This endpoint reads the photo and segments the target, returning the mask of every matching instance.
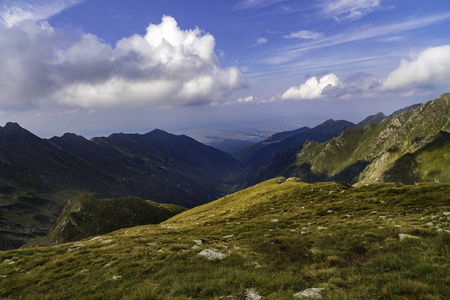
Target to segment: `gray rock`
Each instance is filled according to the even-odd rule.
[[[302,299],[322,299],[322,297],[320,293],[323,289],[324,288],[309,288],[305,290],[295,294],[292,296]]]
[[[407,238],[412,239],[419,239],[419,237],[407,234],[404,234],[400,233],[399,236],[399,238],[400,240],[409,239]]]
[[[200,246],[204,244],[205,241],[203,240],[194,240],[194,243],[196,243],[196,245]]]
[[[85,245],[83,244],[75,244],[71,246],[66,250],[68,251],[72,251],[77,250]]]
[[[205,249],[200,252],[199,255],[201,255],[210,260],[215,260],[219,259],[219,260],[223,259],[228,256],[228,255],[215,251],[212,249]]]
[[[263,298],[264,297],[260,296],[256,290],[252,288],[248,289],[246,289],[245,295],[245,299],[248,300],[259,300]]]

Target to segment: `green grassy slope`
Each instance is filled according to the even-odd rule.
[[[353,188],[345,184],[331,183],[310,184],[277,178],[184,212],[158,225],[149,225],[120,230],[103,236],[46,248],[38,248],[0,252],[0,299],[222,299],[232,295],[236,299],[244,299],[247,289],[252,288],[266,299],[293,299],[293,294],[308,288],[320,287],[323,299],[426,299],[444,299],[450,294],[449,263],[450,237],[450,209],[449,184],[402,185],[389,183]],[[198,254],[204,249],[212,249],[228,256],[220,260],[211,261]]]

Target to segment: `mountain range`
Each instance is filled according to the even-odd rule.
[[[143,135],[135,134],[114,134],[108,137],[100,137],[89,140],[71,133],[49,139],[41,139],[15,123],[8,123],[0,129],[0,233],[0,250],[19,246],[33,237],[45,235],[57,218],[69,198],[84,193],[98,198],[123,197],[131,196],[162,203],[169,203],[190,207],[209,202],[232,191],[234,184],[232,178],[242,170],[239,162],[227,154],[198,142],[186,136],[176,136],[160,130],[155,130]]]
[[[86,194],[89,199],[135,197],[160,203],[176,204],[189,208],[209,202],[238,190],[278,176],[296,177],[305,182],[332,181],[343,181],[349,184],[362,185],[380,182],[399,182],[410,184],[421,182],[450,182],[450,145],[449,138],[450,94],[445,94],[422,105],[414,105],[396,112],[388,117],[381,113],[369,117],[357,124],[342,120],[329,120],[313,128],[304,127],[291,131],[277,133],[266,140],[234,152],[234,157],[182,135],[178,136],[159,130],[154,130],[145,134],[113,134],[107,137],[96,137],[89,140],[71,133],[43,140],[15,123],[7,123],[0,131],[0,249],[17,248],[32,238],[45,235],[60,216],[61,212],[71,197]]]

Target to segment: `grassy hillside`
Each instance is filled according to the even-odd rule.
[[[169,204],[161,204],[130,197],[126,198],[100,199],[96,199],[86,195],[81,195],[70,199],[64,208],[56,223],[50,230],[46,236],[32,241],[25,246],[49,246],[77,240],[114,231],[123,228],[149,224],[156,224],[166,220],[175,215],[187,209],[180,206]]]
[[[0,252],[0,299],[119,299],[242,299],[255,292],[267,299],[293,299],[293,295],[308,288],[321,288],[320,293],[324,299],[444,299],[450,294],[449,263],[450,237],[450,184],[405,185],[389,183],[353,188],[346,184],[332,183],[307,184],[291,179],[277,178],[184,212],[158,225],[149,225],[120,230],[103,236],[46,248],[38,248]],[[210,260],[199,253],[222,253],[221,259]]]

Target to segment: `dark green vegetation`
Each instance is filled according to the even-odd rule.
[[[155,224],[162,222],[179,213],[187,209],[180,206],[169,204],[160,204],[150,201],[145,201],[135,198],[95,199],[86,195],[81,195],[70,199],[64,208],[56,223],[50,230],[46,236],[32,241],[25,247],[48,246],[74,241],[93,236],[108,233],[123,228],[132,227],[140,225]]]
[[[103,236],[56,246],[0,252],[0,299],[217,299],[231,295],[236,299],[243,299],[246,289],[253,288],[266,299],[293,299],[293,294],[311,287],[325,288],[321,293],[324,299],[446,299],[450,293],[449,262],[450,238],[450,183],[408,185],[384,183],[354,188],[346,184],[334,183],[307,184],[291,179],[276,178],[177,215],[159,225],[148,225],[116,231]],[[228,256],[221,260],[211,261],[199,255],[200,251],[213,248]],[[197,246],[194,240],[204,240],[202,245]]]
[[[230,179],[240,171],[240,163],[228,155],[213,148],[202,144],[186,136],[177,136],[158,130],[142,135],[136,134],[114,134],[108,137],[96,138],[89,140],[73,134],[67,134],[47,140],[38,137],[14,123],[9,123],[0,129],[0,249],[8,249],[18,247],[31,238],[44,235],[54,223],[69,198],[84,193],[100,198],[133,196],[161,203],[170,203],[191,207],[217,199],[233,190],[233,183]]]
[[[312,141],[307,142],[296,148],[287,149],[280,152],[254,172],[254,176],[259,180],[268,179],[278,175],[298,177],[307,182],[328,181],[345,181],[352,184],[369,184],[377,182],[400,182],[408,184],[413,184],[419,182],[450,181],[450,141],[448,132],[450,132],[450,92],[420,106],[413,106],[400,111],[377,124],[369,124],[364,127],[349,127],[338,136],[323,143]]]

